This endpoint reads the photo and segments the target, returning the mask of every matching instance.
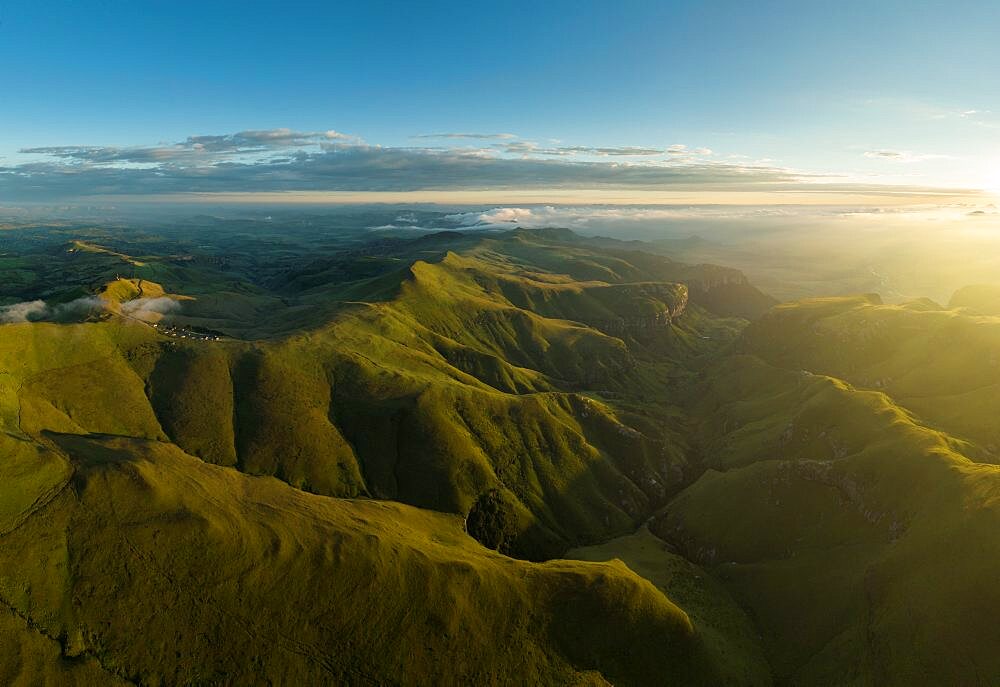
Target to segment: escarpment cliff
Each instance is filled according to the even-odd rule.
[[[587,323],[603,332],[615,336],[630,335],[641,338],[671,326],[674,320],[683,314],[688,304],[688,287],[682,284],[666,283],[641,284],[625,285],[618,287],[628,301],[615,317],[595,319]]]

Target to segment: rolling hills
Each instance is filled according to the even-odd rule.
[[[982,290],[961,294],[946,308],[927,300],[885,306],[875,294],[776,304],[733,269],[679,263],[633,243],[586,238],[558,229],[367,238],[349,231],[338,239],[306,226],[278,237],[239,223],[199,248],[180,227],[170,238],[81,231],[86,250],[66,251],[64,229],[21,260],[37,272],[46,254],[54,273],[82,276],[36,293],[22,280],[1,298],[51,298],[52,304],[99,296],[109,305],[67,319],[46,299],[46,316],[0,324],[0,625],[14,639],[0,660],[4,683],[224,684],[245,682],[388,684],[988,684],[1000,674],[999,637],[986,610],[1000,608],[995,584],[1000,481],[993,424],[999,325]],[[172,303],[155,318],[131,317],[148,298]]]
[[[692,414],[699,419],[693,442],[706,457],[707,472],[656,516],[650,529],[713,573],[748,611],[760,631],[777,682],[796,684],[989,684],[1000,672],[995,650],[1000,638],[983,611],[1000,607],[1000,600],[992,583],[1000,550],[994,537],[1000,516],[996,494],[1000,477],[989,450],[974,440],[991,426],[974,401],[963,408],[964,425],[939,412],[965,384],[990,383],[976,349],[997,337],[992,322],[923,302],[886,307],[872,296],[807,301],[779,306],[746,329],[735,354],[712,369]],[[950,345],[940,347],[943,327]],[[977,432],[958,431],[975,425]]]

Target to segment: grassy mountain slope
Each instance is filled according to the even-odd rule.
[[[684,608],[701,637],[717,671],[719,684],[744,685],[771,685],[771,672],[754,625],[721,584],[703,570],[675,552],[643,526],[639,531],[598,545],[573,549],[567,553],[567,558],[592,561],[619,560],[654,584],[670,598]]]
[[[926,423],[971,442],[965,454],[974,460],[995,463],[1000,461],[1000,431],[992,420],[1000,410],[1000,318],[976,314],[967,310],[946,309],[926,300],[900,305],[883,305],[873,297],[817,299],[776,308],[746,332],[746,345],[771,363],[788,368],[799,368],[844,379],[857,386],[883,391]]]
[[[31,687],[35,685],[66,685],[70,687],[96,685],[124,685],[128,683],[102,668],[97,660],[91,657],[65,657],[59,639],[48,636],[30,621],[0,603],[0,636],[4,636],[4,646],[0,654],[0,679],[11,687]]]
[[[908,409],[913,401],[881,390],[860,389],[830,374],[839,372],[859,380],[897,371],[899,382],[881,385],[889,390],[914,388],[919,378],[932,389],[935,371],[922,369],[920,363],[954,364],[959,384],[980,361],[932,346],[942,327],[971,345],[970,336],[989,336],[993,324],[979,319],[975,326],[928,303],[883,307],[869,297],[785,304],[749,327],[741,346],[745,352],[713,368],[691,414],[698,418],[692,440],[711,469],[670,503],[656,519],[651,529],[715,574],[747,609],[760,631],[777,681],[792,684],[988,684],[1000,671],[995,649],[1000,637],[980,610],[1000,607],[1000,595],[988,581],[1000,554],[994,534],[1000,522],[1000,470],[973,461],[980,451],[974,442],[952,436]]]
[[[964,293],[950,309],[926,300],[886,306],[874,295],[781,304],[749,324],[735,315],[753,315],[769,301],[733,270],[680,264],[624,245],[603,245],[561,231],[520,231],[489,235],[437,235],[354,246],[348,253],[306,259],[284,245],[260,281],[240,281],[256,265],[211,268],[201,283],[193,261],[172,262],[136,251],[143,280],[159,276],[165,293],[194,295],[170,321],[228,333],[224,341],[183,339],[113,313],[99,322],[2,325],[0,341],[0,628],[9,628],[19,648],[0,664],[0,680],[116,678],[171,683],[224,681],[442,683],[664,684],[990,684],[1000,671],[995,575],[1000,507],[996,418],[1000,323],[977,293]],[[464,516],[485,501],[497,506],[510,558],[488,550],[464,533]],[[114,282],[124,301],[136,297],[137,279]]]
[[[116,437],[46,434],[46,439],[69,467],[63,486],[38,504],[34,515],[3,536],[1,592],[5,605],[48,637],[57,638],[67,659],[139,683],[183,683],[247,681],[384,683],[439,684],[445,675],[455,684],[513,682],[638,684],[664,679],[682,684],[712,684],[714,671],[687,615],[652,585],[619,564],[523,563],[485,550],[462,532],[461,519],[384,502],[338,500],[306,494],[273,479],[250,477],[199,461],[164,443]],[[24,673],[8,666],[5,678]]]
[[[688,469],[685,445],[670,407],[624,402],[631,397],[666,399],[673,376],[688,374],[683,361],[724,344],[740,325],[709,317],[695,307],[684,317],[684,286],[649,280],[655,273],[586,247],[575,247],[566,259],[566,272],[537,279],[518,276],[552,262],[565,251],[517,234],[505,239],[474,242],[468,256],[442,250],[441,239],[419,242],[420,252],[431,247],[442,256],[436,263],[422,261],[365,283],[390,300],[335,304],[336,315],[325,325],[283,338],[257,342],[192,342],[159,336],[148,328],[116,319],[60,329],[11,329],[26,367],[6,402],[18,411],[17,428],[35,438],[44,430],[81,434],[91,432],[165,440],[209,462],[280,478],[307,491],[336,496],[370,495],[455,513],[465,513],[480,494],[499,486],[514,502],[518,521],[515,551],[532,558],[548,557],[570,546],[629,532],[680,486]],[[585,321],[648,312],[673,314],[637,340],[623,332],[629,343],[585,325]],[[614,264],[615,278],[642,279],[637,284],[577,283],[572,276],[583,262]],[[32,358],[40,332],[52,332],[51,355]],[[113,286],[131,298],[138,282],[119,280]],[[80,364],[65,359],[63,348],[74,347]],[[523,300],[512,303],[512,289]],[[593,298],[587,292],[613,295]]]
[[[98,322],[4,324],[0,341],[0,596],[24,658],[0,664],[3,681],[35,679],[49,669],[147,683],[271,680],[279,682],[363,681],[438,684],[449,674],[455,683],[698,684],[768,682],[757,655],[738,637],[730,659],[729,632],[703,611],[695,619],[623,564],[528,563],[490,552],[463,532],[463,517],[483,494],[497,492],[511,507],[513,537],[504,550],[536,560],[632,531],[689,479],[691,468],[683,415],[670,400],[711,352],[726,346],[744,323],[717,317],[685,302],[686,286],[663,280],[661,258],[643,266],[583,245],[568,251],[549,237],[517,233],[500,239],[435,238],[389,246],[399,257],[349,272],[355,280],[341,283],[346,264],[312,268],[264,286],[238,287],[244,299],[192,289],[196,265],[143,255],[134,278],[115,280],[104,292],[115,300],[130,301],[155,277],[165,293],[194,295],[170,321],[240,334],[267,332],[260,340],[191,341],[112,312]],[[608,320],[626,323],[617,337],[591,326]],[[652,325],[636,337],[631,318],[650,317]],[[239,322],[271,308],[263,324]],[[211,269],[201,287],[221,282]],[[115,260],[115,251],[86,254]],[[676,580],[697,571],[677,568]]]
[[[949,302],[949,308],[966,308],[978,314],[1000,316],[1000,285],[992,284],[982,284],[965,286],[954,293]]]

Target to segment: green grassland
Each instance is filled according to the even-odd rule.
[[[652,530],[709,570],[745,607],[761,632],[776,681],[792,684],[991,684],[1000,673],[1000,634],[987,618],[1000,604],[1000,596],[992,582],[1000,552],[995,534],[1000,523],[1000,471],[976,440],[991,429],[986,413],[974,403],[962,408],[963,425],[939,412],[954,392],[992,382],[978,352],[1000,343],[992,321],[921,302],[900,306],[882,306],[872,297],[814,300],[782,306],[750,325],[740,343],[741,352],[711,369],[691,414],[696,418],[693,442],[705,457],[708,471],[674,499],[654,520]]]
[[[948,309],[926,300],[899,305],[883,305],[874,297],[819,299],[777,308],[746,331],[746,344],[769,362],[788,368],[801,368],[843,379],[860,388],[882,391],[928,426],[935,427],[970,443],[965,452],[973,460],[995,463],[1000,459],[1000,429],[993,420],[1000,407],[1000,319],[969,308]]]
[[[173,234],[124,237],[104,228],[33,239],[11,270],[38,272],[49,258],[54,273],[84,275],[35,295],[29,279],[0,294],[5,301],[99,293],[110,304],[102,317],[74,323],[36,322],[0,325],[0,627],[12,640],[0,659],[0,683],[283,684],[776,684],[837,685],[990,684],[1000,673],[1000,635],[994,624],[1000,478],[995,457],[1000,319],[991,315],[989,290],[963,291],[947,309],[927,300],[886,306],[875,295],[774,303],[733,269],[679,263],[630,243],[585,239],[562,229],[333,239],[304,220],[279,233],[236,221],[209,239],[182,226]],[[500,554],[465,533],[465,518],[487,498],[498,505],[491,524],[502,529]],[[181,304],[157,328],[122,314],[131,299],[164,296]]]
[[[771,671],[753,623],[721,584],[708,573],[676,552],[662,540],[643,527],[636,532],[598,545],[573,549],[566,553],[566,558],[593,561],[619,560],[651,582],[686,611],[698,633],[717,673],[717,684],[746,685],[771,685]]]
[[[422,684],[496,682],[603,683],[603,678],[626,684],[648,682],[663,674],[684,683],[711,684],[712,672],[688,617],[655,587],[620,564],[523,563],[486,550],[463,533],[461,519],[386,502],[339,500],[310,495],[270,478],[255,478],[202,462],[166,444],[122,437],[47,434],[47,440],[70,461],[71,475],[62,488],[37,505],[38,514],[5,536],[0,591],[16,616],[30,618],[36,634],[25,638],[52,652],[51,642],[58,642],[66,659],[134,683],[379,683],[403,681]],[[27,662],[12,674],[27,681],[37,669]],[[608,625],[617,629],[611,642],[604,631]],[[600,616],[602,627],[585,621]]]
[[[228,328],[250,311],[221,312],[228,298],[206,299],[211,273],[196,287],[186,271],[144,254],[132,274],[94,288],[111,304],[163,293],[189,297],[175,323],[224,330],[235,336],[224,341],[193,341],[167,336],[147,324],[115,315],[79,324],[29,323],[3,325],[0,353],[5,484],[0,595],[15,620],[28,625],[24,643],[111,679],[170,684],[258,679],[282,682],[362,681],[430,684],[488,682],[715,684],[734,670],[717,662],[714,648],[679,606],[623,564],[526,563],[491,552],[463,532],[463,518],[481,493],[498,488],[513,505],[511,554],[547,560],[573,546],[631,532],[686,482],[690,471],[679,409],[666,402],[671,387],[689,381],[688,365],[731,341],[742,325],[687,304],[686,288],[615,259],[614,282],[577,282],[572,273],[587,250],[574,247],[565,273],[534,280],[562,247],[517,234],[503,239],[444,241],[405,242],[409,256],[351,283],[314,281],[290,297],[283,281],[265,296],[283,305],[263,319]],[[613,337],[585,324],[588,320],[635,317],[668,314],[642,336]],[[5,680],[49,679],[31,661],[10,664]],[[540,259],[533,261],[524,245],[530,238]],[[221,637],[234,641],[229,651],[218,651]],[[611,260],[592,248],[591,263]],[[511,300],[514,288],[533,303]],[[639,393],[663,400],[645,405]]]

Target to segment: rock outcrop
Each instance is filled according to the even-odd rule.
[[[629,335],[641,338],[670,327],[674,321],[684,313],[688,302],[688,288],[682,284],[666,283],[631,284],[621,288],[633,300],[629,305],[635,305],[634,309],[630,307],[618,317],[597,319],[587,323],[608,335],[619,336]]]

